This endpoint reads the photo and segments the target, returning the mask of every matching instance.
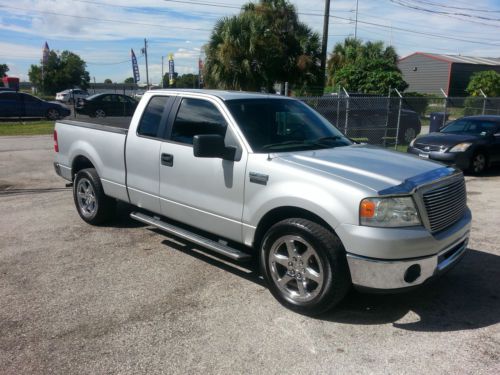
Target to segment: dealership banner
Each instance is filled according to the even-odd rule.
[[[139,70],[136,57],[134,52],[132,48],[131,51],[131,56],[132,66],[134,78],[135,83],[139,82],[140,78]]]

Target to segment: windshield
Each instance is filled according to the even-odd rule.
[[[329,122],[305,104],[296,100],[286,99],[242,99],[240,100],[231,100],[226,102],[228,108],[235,119],[252,149],[255,153],[280,152],[337,147],[353,144]]]
[[[459,119],[449,124],[440,131],[443,133],[463,134],[478,135],[485,135],[489,134],[493,132],[497,129],[499,125],[494,122],[489,120],[473,119]]]

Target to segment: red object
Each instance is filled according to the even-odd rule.
[[[19,78],[6,76],[2,78],[2,79],[4,86],[5,87],[13,89],[17,91],[19,91],[19,82],[20,82]]]
[[[57,154],[59,152],[58,141],[57,131],[55,129],[53,134],[54,142],[54,150]]]

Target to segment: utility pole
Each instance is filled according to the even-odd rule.
[[[325,10],[324,15],[323,34],[322,42],[321,61],[321,79],[321,85],[324,90],[325,83],[325,79],[326,71],[325,73],[326,63],[327,48],[328,38],[329,18],[330,12],[330,0],[325,0]]]
[[[144,41],[144,45],[143,52],[145,56],[146,72],[147,90],[149,90],[149,82],[148,65],[147,47],[147,41],[145,37]]]
[[[162,59],[161,66],[161,76],[162,88],[166,88],[164,86],[164,57],[162,54],[161,59]]]
[[[357,39],[357,34],[358,18],[358,1],[360,0],[356,0],[356,4],[355,21],[355,26],[354,39]]]

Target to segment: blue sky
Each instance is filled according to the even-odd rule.
[[[26,80],[30,64],[39,64],[43,44],[47,41],[51,50],[70,50],[80,55],[87,63],[87,69],[98,83],[108,78],[118,83],[133,75],[130,61],[130,48],[134,49],[139,61],[141,81],[145,81],[145,64],[140,52],[145,37],[149,42],[149,72],[151,83],[159,82],[161,75],[161,57],[173,53],[175,57],[176,69],[180,74],[196,72],[198,59],[203,45],[207,42],[214,24],[220,18],[238,13],[238,8],[248,1],[240,0],[61,0],[0,0],[0,63],[7,63],[11,69],[10,74]],[[416,51],[491,57],[500,57],[500,0],[477,0],[472,2],[465,0],[426,0],[419,3],[414,0],[359,0],[357,36],[364,40],[381,40],[395,46],[399,55],[404,56]],[[328,51],[332,49],[334,44],[355,33],[355,0],[332,0]],[[291,0],[298,10],[300,19],[321,34],[323,17],[324,0]],[[408,5],[432,10],[411,9]]]

